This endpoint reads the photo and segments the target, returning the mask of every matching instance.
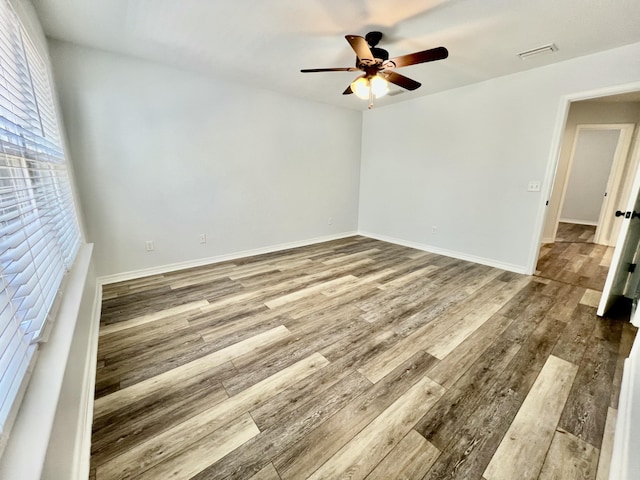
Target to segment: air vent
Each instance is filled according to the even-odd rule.
[[[523,60],[531,57],[543,54],[556,52],[559,48],[553,43],[549,44],[532,49],[518,53],[518,56]]]

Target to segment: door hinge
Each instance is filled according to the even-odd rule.
[[[632,263],[630,265],[629,263],[628,272],[630,273],[634,273],[636,268],[636,265],[638,264]]]

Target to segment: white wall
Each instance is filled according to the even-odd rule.
[[[552,179],[546,176],[550,162],[555,161],[556,153],[551,151],[555,131],[559,128],[558,113],[564,96],[576,93],[640,80],[640,43],[432,95],[370,111],[364,114],[360,201],[360,230],[381,237],[392,238],[522,271],[531,271],[541,226],[540,213],[544,207],[543,195]],[[542,193],[527,192],[527,183],[533,180],[543,181]]]
[[[191,261],[355,231],[357,227],[361,125],[361,113],[292,98],[125,57],[52,41],[50,49],[86,222],[88,240],[94,242],[98,275],[109,275]],[[145,252],[145,240],[155,241],[155,252]],[[209,242],[200,245],[199,234],[206,234]]]
[[[597,225],[613,161],[621,130],[580,130],[576,144],[574,155],[560,218],[564,221],[592,225]]]
[[[579,124],[605,124],[640,123],[640,102],[617,102],[579,101],[571,103],[563,135],[555,179],[550,197],[544,228],[543,241],[551,243],[554,239],[555,222],[560,205],[562,190],[568,171],[569,161],[576,131]],[[629,176],[632,172],[624,172],[623,177]],[[633,137],[637,139],[637,130]],[[634,151],[632,145],[630,152]]]

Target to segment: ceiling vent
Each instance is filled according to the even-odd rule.
[[[559,48],[553,43],[552,43],[532,49],[518,53],[518,56],[523,60],[531,57],[543,54],[556,52]]]

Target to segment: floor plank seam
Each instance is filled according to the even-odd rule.
[[[537,277],[529,277],[358,236],[325,243],[115,284],[105,289],[101,329],[121,331],[102,335],[99,345],[91,468],[92,480],[131,478],[252,478],[261,480],[341,477],[344,473],[369,480],[400,478],[491,480],[514,477],[509,472],[521,456],[509,454],[510,449],[535,446],[536,456],[521,478],[571,478],[571,464],[584,464],[590,475],[606,465],[623,366],[636,330],[616,318],[596,318],[593,290],[607,268],[608,247],[572,242],[542,246]],[[537,425],[544,418],[544,439],[521,435]],[[555,407],[548,412],[538,406],[547,396]],[[188,308],[206,300],[192,315]],[[584,235],[573,226],[570,235]]]

